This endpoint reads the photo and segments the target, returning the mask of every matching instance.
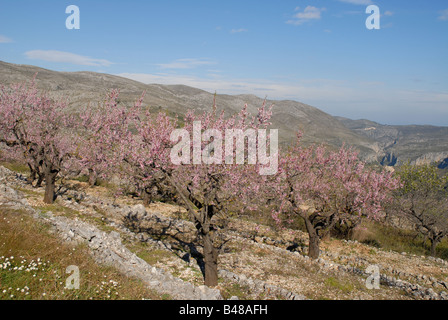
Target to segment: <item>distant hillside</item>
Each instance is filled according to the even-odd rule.
[[[424,130],[414,126],[383,126],[372,122],[359,120],[355,121],[343,118],[334,117],[314,107],[295,101],[286,100],[282,101],[267,100],[267,104],[275,104],[272,122],[272,128],[279,128],[280,140],[281,144],[288,144],[295,140],[297,130],[304,132],[303,143],[323,143],[337,148],[343,144],[354,146],[365,160],[374,162],[379,161],[385,164],[393,164],[394,156],[403,159],[436,159],[440,161],[448,157],[448,128],[429,127]],[[58,72],[27,65],[16,65],[0,61],[0,83],[8,84],[30,80],[37,71],[37,84],[40,89],[46,90],[57,96],[68,98],[74,109],[89,103],[95,103],[103,98],[107,91],[115,88],[121,91],[120,102],[130,105],[146,90],[144,104],[157,110],[162,109],[167,111],[171,114],[178,114],[182,116],[188,109],[203,110],[211,108],[213,101],[213,94],[202,90],[182,85],[166,85],[152,84],[148,85],[132,80],[112,75],[89,72]],[[216,98],[218,109],[223,110],[229,115],[239,111],[247,102],[249,112],[255,113],[257,108],[262,105],[264,99],[251,95],[228,95],[218,94]],[[393,136],[398,136],[400,148],[391,148],[390,142]],[[368,126],[377,128],[382,134],[369,134]],[[394,134],[395,130],[399,130],[400,134]],[[386,161],[389,156],[392,161]],[[434,153],[441,153],[437,157]]]
[[[395,126],[389,125],[384,125],[368,120],[352,120],[340,117],[336,117],[348,128],[358,134],[376,141],[384,152],[384,156],[378,160],[384,165],[395,165],[399,162],[409,160],[414,163],[424,163],[433,162],[438,163],[441,168],[445,167],[448,160],[448,127],[442,127],[418,125]]]

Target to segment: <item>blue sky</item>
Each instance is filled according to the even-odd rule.
[[[248,93],[271,99],[289,99],[307,103],[333,115],[344,116],[355,119],[365,118],[387,124],[419,124],[448,125],[448,2],[444,0],[378,0],[257,0],[119,1],[107,0],[35,1],[17,0],[0,2],[0,60],[13,63],[28,64],[59,71],[92,71],[120,75],[147,83],[183,84],[218,93],[235,94]],[[377,5],[381,12],[379,30],[367,30],[366,25],[366,7],[371,4]],[[70,4],[80,8],[80,30],[67,30],[66,19],[70,16],[65,11]]]

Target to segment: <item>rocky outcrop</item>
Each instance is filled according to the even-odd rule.
[[[27,200],[20,196],[18,192],[5,184],[0,184],[0,207],[2,207],[14,210],[22,210],[31,211],[31,209],[28,204]]]
[[[400,126],[388,125],[384,125],[368,120],[353,120],[341,117],[335,117],[340,121],[349,129],[358,134],[376,142],[380,148],[377,160],[383,165],[395,166],[395,165],[409,161],[414,164],[442,163],[448,156],[448,127],[441,127],[425,125],[404,125]]]
[[[218,271],[220,277],[230,280],[242,286],[248,287],[250,291],[260,294],[267,294],[273,296],[279,297],[286,300],[307,300],[306,297],[279,287],[269,284],[261,280],[255,279],[234,273],[227,270],[222,269]]]
[[[439,163],[438,168],[440,169],[444,169],[448,168],[448,157],[446,158],[442,161]]]
[[[412,162],[412,164],[419,165],[431,164],[435,163],[439,165],[442,169],[444,161],[447,161],[448,152],[431,152],[423,155],[419,157]]]

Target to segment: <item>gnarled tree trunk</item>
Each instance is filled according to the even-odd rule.
[[[89,168],[88,170],[89,176],[88,182],[91,187],[95,186],[97,182],[97,178],[98,176],[96,172],[97,171],[93,171],[95,170]]]
[[[435,257],[436,253],[436,248],[439,242],[435,239],[430,239],[431,243],[430,251],[430,255],[433,257]]]
[[[50,204],[54,203],[55,199],[55,186],[56,178],[58,174],[58,170],[55,170],[52,165],[50,165],[45,167],[45,183],[46,181],[45,189],[44,202],[48,204]]]
[[[210,287],[214,287],[218,285],[218,251],[213,244],[210,233],[208,233],[203,236],[203,244],[204,250],[203,248],[204,262],[204,269],[205,285]]]
[[[434,231],[429,234],[429,238],[431,242],[430,253],[431,256],[434,257],[436,256],[436,249],[437,245],[441,242],[446,235],[446,234],[447,233]]]
[[[32,185],[37,178],[37,170],[35,170],[33,166],[29,163],[28,162],[28,166],[30,170],[30,174],[28,178],[27,179],[27,183],[31,184]]]
[[[204,282],[206,286],[213,287],[218,286],[218,261],[219,251],[215,246],[214,234],[215,230],[211,223],[212,218],[218,211],[216,205],[206,204],[205,203],[211,203],[211,201],[206,201],[202,202],[194,198],[188,188],[183,187],[178,183],[168,174],[166,176],[167,180],[176,191],[178,195],[191,215],[193,219],[201,239],[203,247],[204,265]],[[212,198],[212,192],[207,195]],[[216,197],[214,200],[217,201]]]
[[[319,248],[320,240],[319,236],[308,216],[305,215],[301,217],[304,219],[306,228],[309,236],[309,241],[308,256],[312,259],[317,259],[319,258],[320,250]]]
[[[44,176],[43,174],[39,174],[38,177],[35,187],[35,188],[39,188],[41,187],[44,180]]]

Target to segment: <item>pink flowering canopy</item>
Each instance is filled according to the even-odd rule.
[[[34,79],[28,86],[26,83],[9,86],[0,86],[0,107],[1,113],[0,122],[1,126],[0,133],[1,141],[22,151],[27,159],[32,148],[35,152],[41,152],[45,159],[51,162],[56,166],[62,168],[65,159],[75,152],[76,148],[79,143],[79,139],[76,134],[76,129],[78,121],[76,117],[69,112],[67,102],[60,100],[54,100],[45,94],[39,94],[34,81]]]
[[[380,172],[366,166],[364,162],[360,161],[356,152],[348,148],[342,147],[337,151],[332,151],[322,146],[301,147],[299,143],[289,153],[280,159],[279,170],[280,172],[274,184],[276,194],[282,199],[280,209],[273,213],[274,219],[280,223],[280,212],[289,210],[290,213],[299,213],[303,208],[312,207],[317,214],[336,214],[342,217],[349,215],[365,216],[376,220],[380,218],[383,205],[391,199],[391,191],[399,187],[399,182],[390,172]]]

